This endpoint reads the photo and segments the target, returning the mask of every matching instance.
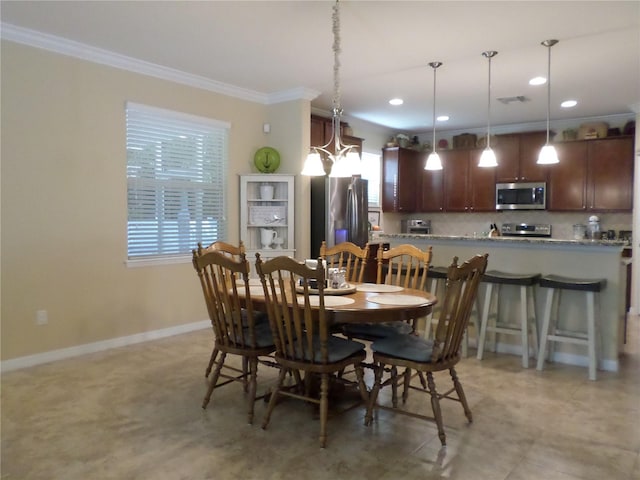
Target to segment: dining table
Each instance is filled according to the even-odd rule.
[[[427,291],[394,285],[369,283],[356,283],[352,282],[340,288],[324,288],[324,300],[326,316],[330,323],[338,324],[343,323],[379,323],[395,321],[408,321],[429,315],[437,301],[436,296]],[[259,279],[249,279],[250,293],[255,308],[259,310],[264,306],[264,293]],[[312,289],[312,301],[314,297]]]
[[[336,326],[347,323],[356,324],[403,321],[410,322],[429,315],[437,301],[436,296],[427,291],[394,285],[369,283],[357,283],[351,282],[340,288],[324,288],[325,316],[330,326]],[[357,383],[346,379],[342,374],[337,377],[332,377],[330,392],[332,403],[337,400],[350,402],[349,407],[341,411],[348,410],[362,404],[362,400],[357,392]],[[263,288],[259,279],[252,277],[249,281],[249,289],[254,310],[264,310],[266,306]],[[312,308],[318,304],[320,296],[312,294],[310,298]],[[372,363],[363,362],[363,367],[374,368]],[[312,381],[312,388],[319,388],[319,383]],[[240,288],[238,294],[243,295]]]

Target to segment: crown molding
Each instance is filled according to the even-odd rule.
[[[165,80],[260,104],[273,104],[286,101],[302,99],[311,101],[318,96],[319,92],[302,87],[290,90],[268,94],[239,87],[148,62],[56,36],[2,22],[0,26],[0,37],[6,40],[99,64]]]
[[[299,87],[293,89],[279,92],[269,95],[267,103],[272,104],[295,100],[304,100],[311,101],[318,97],[321,92],[311,89],[304,87]]]

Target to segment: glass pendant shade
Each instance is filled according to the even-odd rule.
[[[346,161],[348,165],[348,169],[351,175],[361,175],[362,172],[360,155],[356,151],[352,150],[346,154]]]
[[[493,150],[489,146],[483,150],[478,165],[480,167],[487,167],[485,168],[493,167],[497,167],[498,163],[497,162],[496,156]]]
[[[433,171],[438,170],[442,170],[443,166],[440,158],[438,154],[434,151],[428,157],[426,161],[424,169],[427,170]]]
[[[301,174],[307,176],[324,176],[325,172],[322,160],[320,154],[317,152],[311,152],[307,157],[304,164]]]
[[[335,159],[329,176],[332,177],[349,177],[360,174],[360,158],[357,152],[351,151],[344,155],[340,155]]]
[[[542,45],[548,48],[548,64],[547,87],[547,114],[546,137],[546,143],[542,148],[539,154],[537,164],[544,165],[557,164],[559,161],[555,147],[550,144],[550,97],[551,79],[550,75],[551,63],[551,47],[558,43],[559,40],[551,39],[541,42]]]
[[[559,163],[557,152],[553,145],[548,144],[543,146],[540,152],[538,157],[537,164],[544,165],[555,164]]]

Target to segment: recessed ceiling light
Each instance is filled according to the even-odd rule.
[[[401,105],[403,104],[403,100],[399,98],[394,98],[390,100],[389,99],[389,104],[396,106]]]
[[[436,120],[442,122],[448,121],[450,117],[446,115],[440,115],[442,116],[438,116]]]
[[[545,84],[547,80],[546,79],[545,77],[535,77],[531,79],[530,78],[529,85],[535,86]]]
[[[566,100],[561,103],[561,107],[565,108],[569,108],[573,107],[577,105],[577,101],[573,100]]]

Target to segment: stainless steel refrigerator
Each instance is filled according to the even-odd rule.
[[[328,247],[345,241],[349,241],[362,247],[368,242],[368,181],[358,176],[347,178],[313,177],[311,183],[311,258],[317,258],[322,241],[326,240]]]

